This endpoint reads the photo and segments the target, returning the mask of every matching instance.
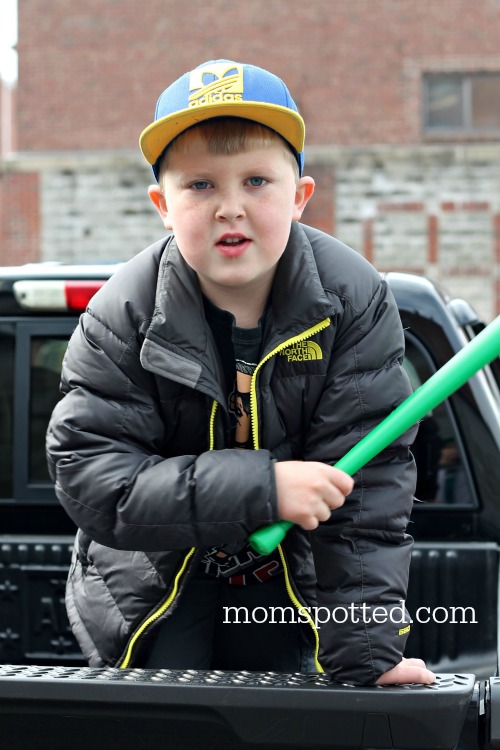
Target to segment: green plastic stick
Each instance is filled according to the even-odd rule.
[[[413,393],[335,464],[336,468],[341,469],[351,476],[408,429],[414,425],[430,411],[445,400],[463,385],[479,370],[500,355],[500,315]],[[259,529],[251,534],[249,538],[250,546],[261,554],[270,554],[281,542],[293,524],[287,521],[279,521],[270,526]]]

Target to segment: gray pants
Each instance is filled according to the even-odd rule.
[[[211,578],[199,573],[189,581],[175,610],[162,624],[145,664],[145,668],[205,669],[292,672],[315,672],[313,647],[306,639],[304,626],[293,620],[293,606],[286,591],[284,575],[263,583],[246,586],[231,586],[222,578]],[[266,617],[266,612],[281,606],[290,617]],[[237,610],[224,608],[242,608]]]

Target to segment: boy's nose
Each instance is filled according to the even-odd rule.
[[[219,205],[216,211],[216,219],[220,221],[230,221],[241,218],[243,217],[245,212],[241,201],[235,195],[229,195],[221,199]]]

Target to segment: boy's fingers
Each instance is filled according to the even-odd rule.
[[[342,492],[344,496],[348,495],[352,490],[354,485],[354,481],[351,476],[350,476],[343,471],[334,467],[330,467],[332,472],[332,480],[338,489]]]
[[[318,521],[323,522],[329,520],[331,514],[332,508],[338,507],[337,504],[331,506],[327,503],[322,503],[315,515]]]
[[[274,468],[278,493],[278,507],[282,518],[297,524],[307,531],[313,531],[321,522],[329,521],[332,511],[342,506],[345,500],[345,496],[351,492],[353,485],[353,479],[344,472],[322,462],[307,462],[289,461],[291,462],[277,462]]]
[[[436,675],[425,667],[425,663],[417,659],[404,659],[400,663],[390,670],[382,675],[376,682],[377,685],[402,684],[406,683],[431,684],[436,680]]]
[[[402,662],[409,666],[414,666],[426,668],[426,664],[425,663],[422,659],[418,658],[407,658],[403,657]]]
[[[311,516],[311,517],[299,523],[300,526],[306,531],[313,531],[319,526],[319,522],[317,518],[313,516]]]
[[[338,508],[344,504],[345,498],[351,492],[353,483],[351,478],[346,475],[345,476],[349,481],[343,481],[343,478],[338,479],[335,475],[334,480],[330,481],[326,487],[323,499],[326,504],[332,509]]]

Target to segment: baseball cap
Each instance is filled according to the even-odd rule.
[[[201,121],[218,117],[239,117],[257,122],[275,131],[289,144],[296,156],[302,175],[305,131],[304,122],[284,82],[277,76],[259,67],[227,60],[212,60],[204,63],[182,76],[169,86],[159,97],[156,108],[154,121],[142,133],[139,140],[141,150],[145,158],[152,166],[156,179],[158,179],[158,160],[171,141],[182,132]]]

